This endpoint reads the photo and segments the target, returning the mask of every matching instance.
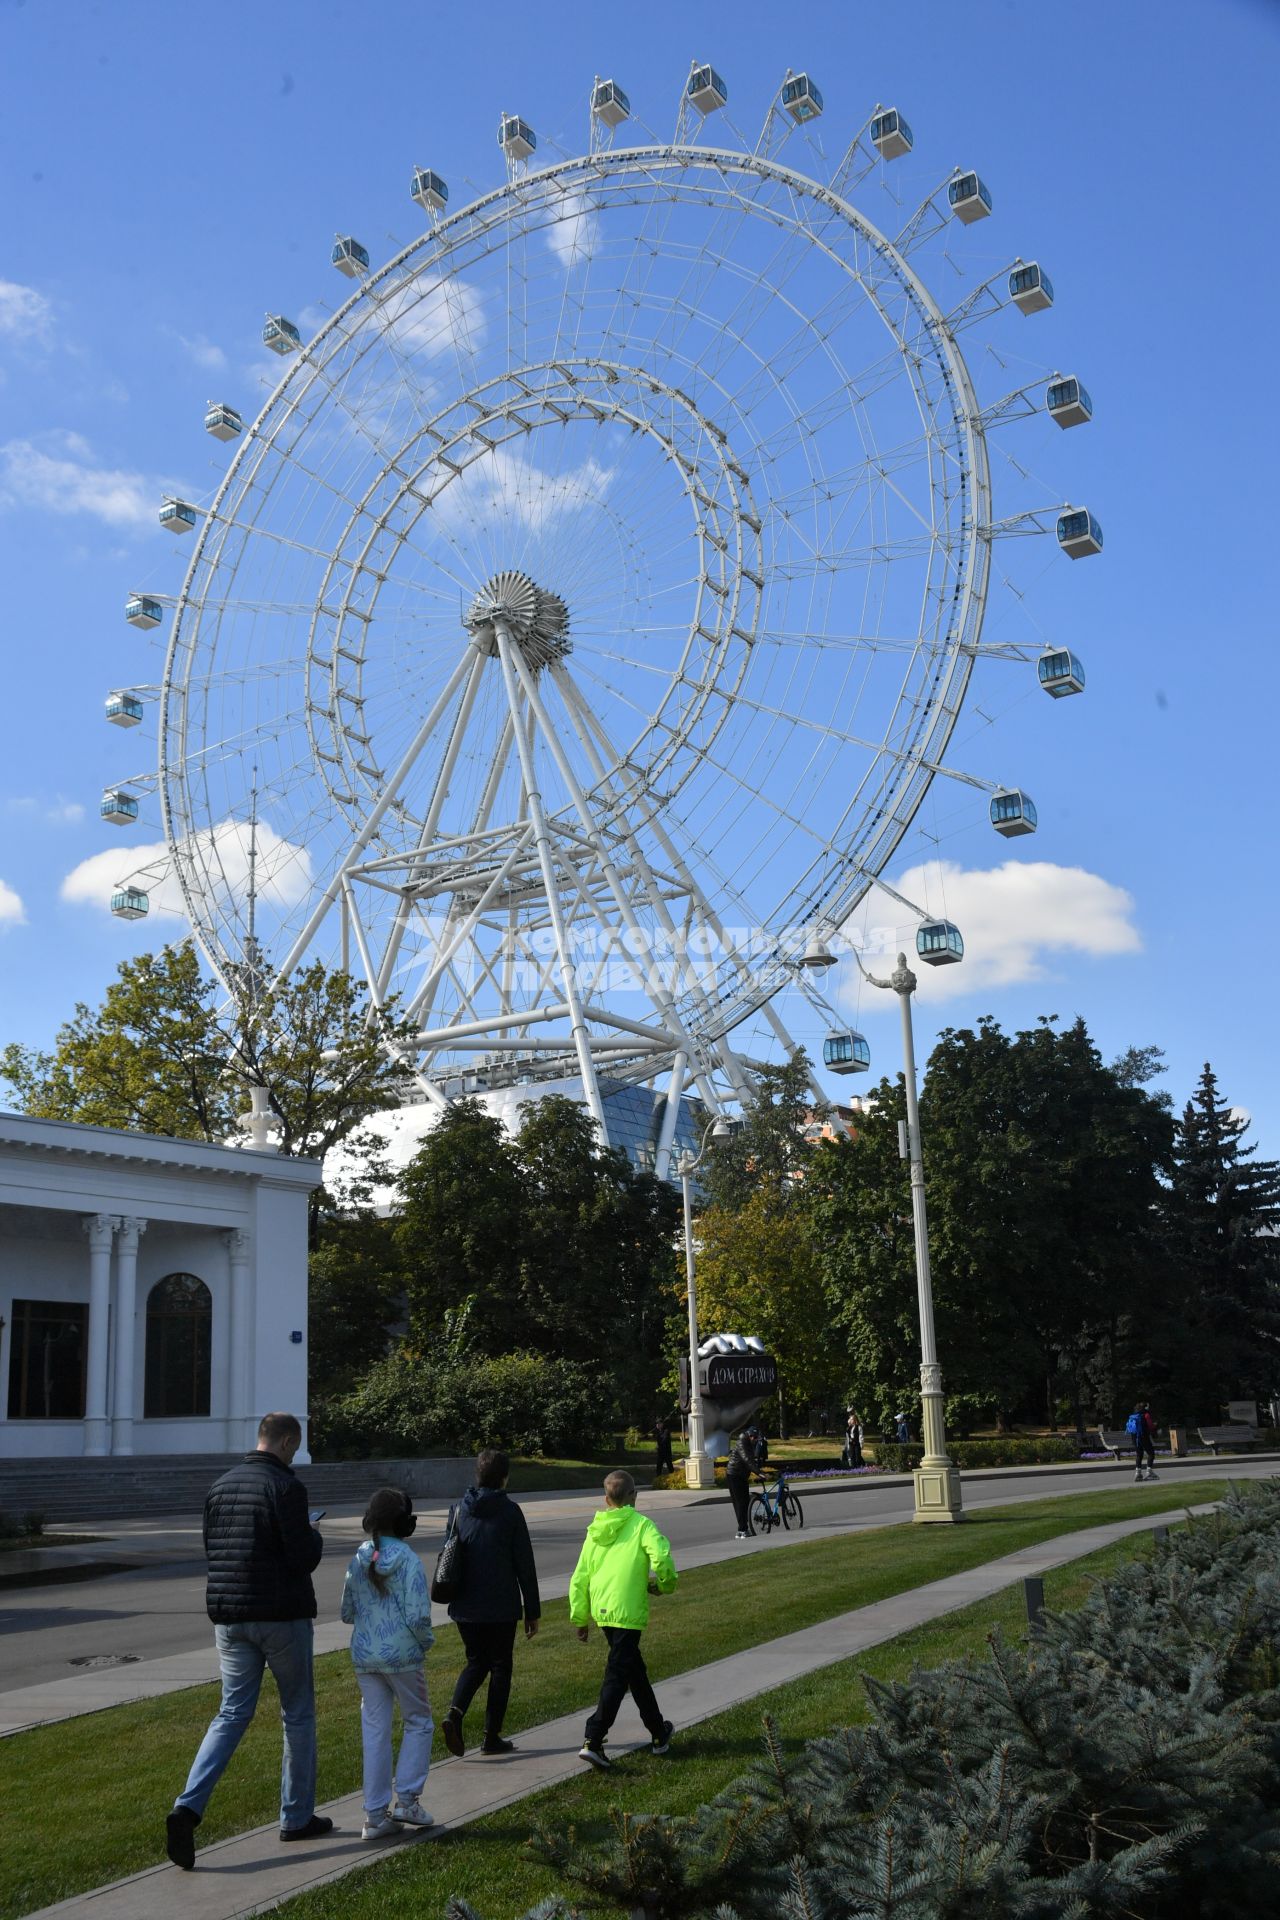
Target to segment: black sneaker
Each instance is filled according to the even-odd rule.
[[[315,1839],[329,1834],[334,1829],[334,1820],[329,1816],[313,1815],[306,1825],[292,1828],[281,1828],[279,1837],[282,1843]]]
[[[195,1856],[194,1841],[194,1830],[200,1823],[201,1815],[188,1807],[178,1805],[166,1816],[166,1852],[171,1862],[186,1872],[193,1869]]]
[[[486,1734],[481,1745],[481,1752],[483,1756],[496,1757],[511,1754],[514,1750],[514,1743],[497,1735]]]
[[[669,1721],[664,1721],[659,1732],[652,1736],[652,1751],[655,1756],[661,1757],[669,1754],[674,1730],[673,1724]]]
[[[461,1715],[451,1710],[446,1715],[442,1724],[442,1734],[447,1750],[455,1757],[463,1757],[465,1753],[465,1743],[463,1735],[463,1725]]]
[[[579,1757],[598,1770],[607,1771],[611,1769],[614,1763],[605,1751],[603,1743],[594,1743],[589,1740],[585,1740],[579,1751]]]

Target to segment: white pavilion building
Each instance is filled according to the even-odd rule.
[[[0,1378],[5,1396],[0,1419],[0,1458],[237,1453],[253,1446],[261,1412],[286,1408],[305,1421],[307,1409],[307,1202],[322,1176],[319,1163],[240,1146],[220,1146],[0,1113]]]

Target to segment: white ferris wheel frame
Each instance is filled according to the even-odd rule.
[[[760,616],[766,563],[749,467],[734,459],[733,436],[669,382],[601,356],[568,354],[476,383],[422,423],[423,460],[402,470],[399,501],[411,500],[427,465],[465,467],[468,449],[527,433],[537,411],[572,404],[645,433],[660,432],[655,410],[639,404],[641,383],[674,417],[685,410],[691,447],[722,446],[721,470],[711,485],[672,429],[666,440],[693,507],[702,574],[690,629],[709,641],[715,666],[695,684],[688,714],[712,715],[710,731],[691,741],[692,723],[670,726],[648,761],[638,751],[655,724],[627,743],[611,739],[564,657],[531,664],[510,624],[495,619],[487,647],[463,644],[455,670],[394,769],[364,767],[362,792],[348,780],[350,846],[275,969],[285,974],[304,961],[329,914],[340,915],[342,964],[363,975],[375,1010],[385,1005],[404,929],[426,899],[451,899],[450,936],[400,1016],[421,1023],[412,1067],[428,1100],[449,1098],[432,1062],[470,1051],[532,1055],[544,1077],[575,1064],[589,1107],[608,1138],[599,1079],[668,1080],[669,1110],[689,1081],[713,1110],[747,1090],[744,1063],[729,1038],[756,1012],[790,1045],[772,1002],[783,986],[807,984],[800,962],[806,932],[845,921],[891,861],[943,762],[979,651],[994,537],[987,425],[953,327],[901,250],[837,189],[764,155],[691,143],[610,149],[524,173],[436,224],[363,281],[291,363],[222,481],[201,526],[175,613],[161,692],[159,786],[165,833],[191,925],[210,966],[228,980],[228,949],[219,936],[196,844],[202,823],[186,780],[192,758],[185,676],[199,642],[200,578],[219,563],[212,549],[238,529],[226,506],[267,452],[348,323],[415,274],[438,270],[447,290],[456,240],[478,241],[544,197],[601,192],[606,179],[660,178],[677,192],[694,174],[772,182],[845,221],[907,302],[931,349],[949,401],[950,450],[958,460],[964,551],[929,701],[916,702],[910,735],[894,748],[876,742],[858,831],[808,863],[792,911],[769,952],[737,952],[718,909],[664,824],[664,805],[680,782],[680,759],[705,757],[742,684]],[[719,977],[655,997],[652,1020],[628,1020],[594,996],[574,960],[565,897],[594,902],[617,929],[641,939],[638,908],[673,926],[672,901],[723,947]],[[539,1002],[431,1025],[432,996],[487,913],[514,887],[540,888],[554,937]],[[440,811],[481,678],[496,661],[508,707],[499,758],[519,760],[525,818],[494,827],[481,807],[471,835],[438,836]],[[378,539],[395,537],[383,520],[347,578],[337,609],[318,596],[307,652],[329,695],[306,706],[317,768],[353,754],[339,696],[339,658],[357,584],[378,573]],[[379,847],[379,830],[421,754],[455,701],[458,707],[415,846]],[[398,894],[395,921],[380,953],[371,944],[360,902],[364,888]],[[575,769],[542,694],[547,679],[557,688],[574,735]],[[550,817],[540,795],[540,766],[550,761],[569,800]],[[902,336],[859,269],[856,275],[901,346]],[[540,1049],[537,1026],[569,1028]],[[326,585],[335,579],[342,540],[330,554]]]

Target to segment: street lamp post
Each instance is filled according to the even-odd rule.
[[[711,1141],[726,1139],[731,1131],[722,1114],[707,1124],[696,1156],[686,1150],[676,1162],[682,1185],[687,1284],[689,1360],[689,1421],[686,1484],[693,1489],[714,1485],[714,1462],[708,1460],[704,1450],[705,1430],[699,1372],[699,1346],[691,1190],[692,1176],[703,1163]]]
[[[902,1022],[906,1105],[906,1154],[909,1161],[921,1345],[921,1388],[924,1455],[914,1474],[914,1519],[918,1522],[956,1522],[964,1518],[959,1474],[946,1452],[942,1375],[937,1356],[934,1325],[923,1162],[915,1066],[911,998],[918,981],[900,952],[894,974],[883,980],[868,973],[855,950],[855,959],[868,984],[896,992],[899,998]]]

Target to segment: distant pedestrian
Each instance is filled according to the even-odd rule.
[[[1154,1440],[1156,1425],[1147,1402],[1138,1402],[1126,1423],[1126,1431],[1133,1440],[1135,1448],[1135,1482],[1156,1478],[1154,1470],[1155,1455]],[[1150,1462],[1144,1472],[1144,1459]]]
[[[424,1653],[434,1644],[428,1583],[417,1553],[406,1544],[418,1524],[410,1496],[400,1488],[386,1487],[376,1490],[362,1521],[367,1537],[348,1566],[341,1603],[341,1619],[353,1627],[351,1652],[361,1696],[364,1819],[361,1838],[366,1841],[387,1837],[406,1825],[424,1829],[434,1822],[419,1800],[428,1774],[434,1727],[424,1669]],[[392,1722],[396,1705],[403,1721],[400,1751],[393,1768]]]
[[[260,1421],[256,1450],[215,1482],[204,1504],[203,1537],[208,1566],[206,1606],[214,1627],[222,1684],[222,1701],[194,1760],[186,1784],[167,1819],[166,1850],[171,1861],[186,1871],[194,1868],[194,1832],[218,1782],[254,1715],[265,1670],[270,1670],[279,1694],[284,1733],[279,1839],[286,1842],[314,1839],[332,1831],[333,1819],[315,1814],[316,1738],[313,1674],[313,1624],[317,1609],[311,1575],[323,1555],[323,1539],[308,1513],[306,1491],[290,1465],[302,1442],[301,1422],[290,1413],[269,1413]]]
[[[656,1444],[656,1453],[655,1472],[660,1475],[673,1473],[675,1469],[672,1447],[671,1425],[665,1416],[660,1415],[655,1422],[652,1431]]]
[[[651,1520],[635,1511],[636,1487],[631,1474],[615,1470],[604,1479],[605,1508],[592,1518],[569,1588],[570,1619],[583,1643],[589,1639],[589,1621],[593,1618],[605,1634],[609,1651],[597,1705],[587,1722],[579,1757],[601,1771],[613,1765],[605,1749],[606,1740],[628,1690],[650,1735],[655,1756],[668,1754],[674,1727],[662,1715],[648,1677],[639,1641],[649,1618],[649,1592],[672,1593],[678,1584],[669,1543]]]
[[[758,1471],[762,1463],[754,1429],[749,1427],[740,1433],[729,1455],[726,1471],[726,1480],[737,1524],[736,1539],[746,1539],[750,1534],[749,1518],[750,1482],[752,1474]]]
[[[845,1464],[851,1469],[861,1468],[863,1464],[862,1446],[863,1430],[860,1416],[857,1411],[852,1409],[846,1414]]]
[[[476,1457],[476,1484],[463,1496],[457,1519],[462,1565],[461,1582],[447,1610],[459,1630],[467,1656],[441,1729],[446,1746],[458,1758],[465,1753],[463,1721],[473,1697],[488,1679],[482,1754],[492,1758],[513,1752],[513,1743],[501,1735],[511,1689],[516,1633],[522,1617],[527,1640],[538,1632],[541,1608],[534,1556],[525,1516],[506,1491],[510,1467],[506,1452],[487,1448]]]
[[[908,1416],[905,1411],[900,1411],[896,1416],[896,1443],[902,1445],[907,1445],[912,1441]]]

